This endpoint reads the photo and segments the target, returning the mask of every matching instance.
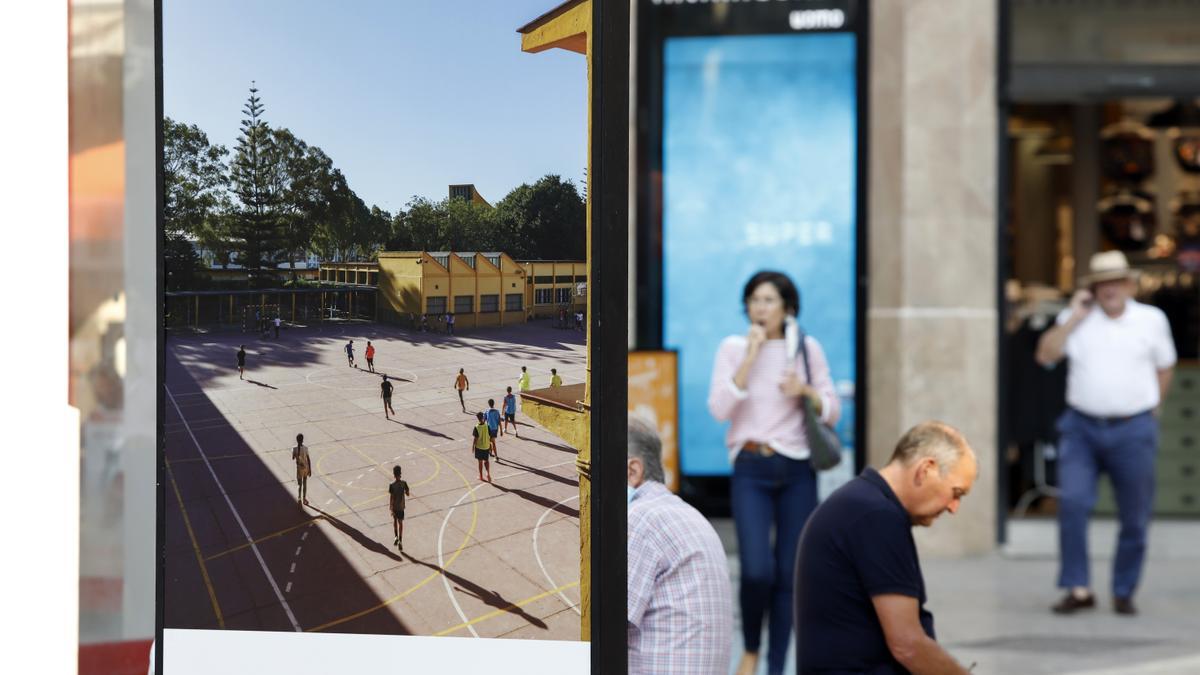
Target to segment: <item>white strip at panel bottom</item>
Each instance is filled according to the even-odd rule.
[[[261,631],[234,631],[183,629],[164,629],[164,672],[173,675],[208,675],[212,673],[253,673],[276,672],[292,675],[324,675],[328,673],[374,672],[384,664],[402,664],[402,670],[409,672],[465,673],[478,671],[482,662],[488,675],[587,675],[590,671],[590,643],[575,641],[555,641],[512,639],[469,639],[448,637],[401,636]]]

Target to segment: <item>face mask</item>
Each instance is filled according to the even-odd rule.
[[[636,493],[636,489],[632,486],[627,484],[627,505],[631,503]]]

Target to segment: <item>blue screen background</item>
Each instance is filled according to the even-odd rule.
[[[846,448],[853,449],[855,360],[856,148],[855,36],[851,34],[811,34],[667,38],[664,48],[663,181],[664,344],[680,354],[680,431],[681,471],[689,475],[728,475],[731,469],[723,442],[726,425],[717,423],[707,411],[707,397],[715,351],[725,335],[744,334],[748,327],[741,305],[741,287],[760,268],[787,272],[801,289],[801,327],[820,342],[828,356],[844,409],[837,429]]]

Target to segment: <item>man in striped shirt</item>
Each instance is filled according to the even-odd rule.
[[[627,625],[628,671],[629,675],[714,675],[728,672],[732,637],[732,601],[726,555],[714,529],[700,513],[671,492],[664,484],[660,441],[653,425],[632,415],[628,422],[627,481],[629,497],[627,555]]]

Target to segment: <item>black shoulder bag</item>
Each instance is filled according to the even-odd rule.
[[[822,421],[816,411],[814,402],[808,396],[802,396],[805,438],[810,451],[810,462],[815,470],[822,471],[836,467],[842,459],[842,451],[840,442],[834,430]],[[806,335],[801,331],[799,343],[799,349],[803,359],[806,376],[806,383],[811,386],[812,378],[806,343]]]

